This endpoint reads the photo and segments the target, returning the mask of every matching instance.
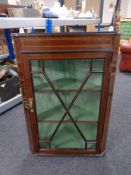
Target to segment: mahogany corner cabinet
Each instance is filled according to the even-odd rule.
[[[84,32],[82,33],[74,33],[30,34],[18,34],[14,35],[15,46],[17,59],[19,70],[19,74],[22,92],[29,138],[31,153],[54,155],[102,155],[105,151],[110,112],[115,76],[120,35],[112,32],[104,33],[88,33]]]

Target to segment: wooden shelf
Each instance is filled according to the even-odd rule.
[[[52,81],[53,85],[58,92],[77,92],[80,87],[80,86],[82,82],[82,80],[71,78],[62,78]],[[85,85],[82,91],[83,92],[99,92],[101,91],[101,87],[102,77],[101,75],[91,75],[91,76]],[[43,83],[41,82],[45,80],[38,75],[35,77],[37,78],[33,77],[34,84],[34,88],[35,92],[39,93],[46,92],[53,92],[51,88],[47,82]],[[38,84],[40,85],[35,85]]]

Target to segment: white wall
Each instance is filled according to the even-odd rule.
[[[112,12],[110,9],[109,11],[109,6],[110,2],[112,2],[113,1],[115,6],[116,2],[116,0],[104,0],[104,4],[103,15],[103,20],[102,18],[104,24],[105,23],[110,23],[112,18],[113,13],[113,9]],[[131,18],[131,0],[121,0],[121,15],[122,19],[123,17],[127,18]]]

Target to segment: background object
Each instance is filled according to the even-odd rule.
[[[122,40],[128,40],[131,36],[131,18],[124,18],[126,19],[122,19],[120,22],[120,30],[122,34],[121,37]]]
[[[38,11],[40,10],[29,8],[8,8],[8,13],[10,17],[25,17],[36,18],[40,18],[41,16],[40,12]]]
[[[123,42],[120,47],[121,59],[119,67],[120,71],[129,72],[131,72],[131,42],[130,41],[125,43]]]

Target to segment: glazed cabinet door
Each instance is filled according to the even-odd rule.
[[[72,56],[68,55],[68,59],[59,58],[55,55],[51,60],[51,54],[47,60],[43,53],[40,59],[38,55],[26,55],[24,63],[24,72],[26,72],[25,80],[26,84],[26,98],[29,104],[25,104],[25,108],[28,112],[29,118],[29,123],[31,130],[31,135],[34,152],[51,153],[64,153],[62,154],[71,153],[89,153],[94,154],[99,152],[102,142],[102,135],[104,124],[105,113],[107,96],[108,94],[108,84],[110,75],[110,71],[111,55],[109,54],[102,53],[100,58],[98,57],[99,55],[94,58],[90,55],[88,59],[84,58],[72,58]]]

